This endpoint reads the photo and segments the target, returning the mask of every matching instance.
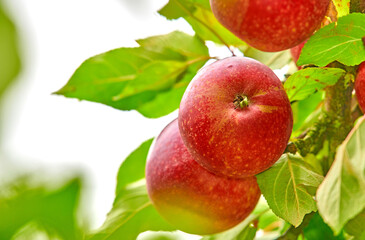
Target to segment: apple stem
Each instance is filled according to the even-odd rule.
[[[240,108],[240,109],[244,109],[244,108],[248,107],[249,103],[248,97],[244,95],[237,95],[235,98],[234,102],[233,102],[235,106],[235,109]]]

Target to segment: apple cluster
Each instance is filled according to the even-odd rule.
[[[178,118],[167,125],[154,142],[149,154],[146,167],[146,178],[148,194],[157,211],[169,222],[180,230],[190,233],[203,235],[217,233],[235,226],[247,217],[254,209],[261,195],[255,176],[271,167],[285,151],[293,126],[293,116],[289,100],[281,82],[271,69],[256,60],[243,57],[229,57],[215,62],[201,69],[190,83],[181,101]],[[279,51],[292,48],[308,39],[320,25],[326,13],[330,0],[273,0],[269,1],[255,0],[210,0],[211,8],[218,21],[230,31],[250,45],[262,51]],[[363,80],[357,82],[359,93],[365,95],[365,65],[359,73]],[[295,54],[299,56],[303,43]]]
[[[253,211],[261,194],[256,179],[255,175],[267,169],[279,159],[285,149],[292,130],[293,119],[290,104],[281,82],[270,68],[255,60],[243,57],[230,57],[213,63],[200,70],[188,87],[181,101],[178,118],[169,124],[160,134],[155,141],[149,154],[146,169],[147,188],[150,199],[160,214],[167,220],[179,229],[185,232],[204,235],[220,232],[235,226],[243,220]]]

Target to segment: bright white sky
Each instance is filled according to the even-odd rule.
[[[102,223],[113,202],[117,171],[123,159],[141,143],[151,137],[156,136],[166,124],[176,117],[176,113],[164,118],[156,120],[147,119],[136,112],[124,112],[99,104],[70,99],[50,94],[63,86],[79,65],[86,59],[94,55],[116,48],[126,46],[136,46],[134,40],[157,34],[164,34],[177,29],[193,32],[184,21],[169,22],[155,12],[168,1],[166,0],[55,0],[5,0],[19,31],[24,65],[23,70],[17,82],[7,94],[3,111],[3,125],[2,145],[4,154],[1,158],[8,161],[2,169],[10,175],[14,173],[8,169],[42,169],[47,176],[56,178],[61,176],[81,172],[86,178],[86,188],[84,204],[90,217],[91,226],[95,228]]]

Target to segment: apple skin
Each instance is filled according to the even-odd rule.
[[[246,177],[255,175],[267,169],[278,160],[283,153],[291,134],[293,123],[293,118],[290,103],[281,82],[271,69],[256,60],[243,57],[230,57],[213,63],[200,70],[189,85],[181,100],[179,114],[179,126],[182,139],[195,160],[208,170],[218,175],[236,178]],[[248,106],[240,108],[240,101],[247,96]]]
[[[186,148],[182,140],[179,132],[177,120],[174,120],[162,131],[154,143],[149,154],[146,169],[146,179],[148,194],[153,204],[157,210],[166,220],[179,229],[188,233],[204,235],[220,232],[230,228],[236,225],[246,218],[253,210],[256,205],[261,194],[255,177],[251,177],[243,179],[231,179],[214,175],[199,165],[192,157]]]
[[[365,112],[365,62],[362,62],[359,67],[358,70],[355,82],[355,91],[358,102],[361,109],[364,114]]]
[[[211,9],[219,22],[238,37],[253,47],[262,51],[272,52],[279,51],[291,48],[299,44],[312,35],[315,30],[319,27],[326,13],[330,0],[210,0]]]

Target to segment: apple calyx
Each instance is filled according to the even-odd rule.
[[[235,107],[235,109],[242,109],[247,108],[249,104],[249,100],[247,96],[242,94],[237,94],[233,102]]]

